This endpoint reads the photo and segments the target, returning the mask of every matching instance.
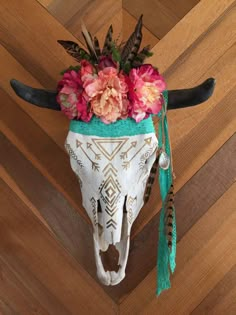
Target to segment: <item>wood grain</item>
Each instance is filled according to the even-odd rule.
[[[83,0],[80,1],[74,0],[63,1],[59,0],[54,0],[47,4],[46,6],[49,12],[76,37],[83,41],[83,38],[81,32],[81,24],[82,18],[91,33],[95,35],[102,28],[104,24],[108,23],[122,8],[122,1],[112,0],[97,0],[93,1]]]
[[[0,178],[4,180],[5,182],[14,192],[27,206],[48,229],[51,230],[51,229],[36,207],[35,206],[26,196],[16,183],[12,177],[10,175],[3,167],[4,166],[0,165]]]
[[[149,60],[149,62],[159,67],[160,72],[164,73],[177,60],[199,39],[205,34],[206,34],[209,28],[222,16],[228,13],[235,5],[235,0],[224,0],[220,1],[214,0],[210,1],[206,0],[201,0],[177,25],[159,42],[157,44],[152,50],[154,54]]]
[[[233,184],[231,187],[208,211],[191,229],[178,244],[177,269],[175,274],[172,279],[172,288],[164,293],[158,298],[155,297],[156,278],[156,270],[152,271],[129,296],[125,299],[121,305],[121,314],[129,314],[132,312],[136,314],[153,314],[158,311],[161,314],[178,314],[178,315],[191,313],[217,283],[220,280],[226,275],[235,264],[235,242],[233,241],[236,232],[234,228],[236,217],[234,202],[235,203],[236,184]]]
[[[159,39],[163,38],[165,34],[173,28],[179,20],[171,9],[164,4],[159,1],[153,0],[149,0],[145,2],[141,0],[136,0],[135,3],[131,0],[123,0],[123,7],[131,14],[137,18],[142,14],[144,15],[144,25]]]
[[[235,299],[236,295],[236,266],[234,266],[214,288],[210,292],[198,306],[191,313],[191,315],[213,315],[222,314],[225,312],[230,315],[235,314],[236,310],[236,303]]]
[[[22,82],[27,85],[38,88],[43,88],[43,86],[36,80],[34,76],[29,73],[3,46],[0,46],[0,58],[5,61],[2,65],[2,75],[0,78],[0,85],[3,90],[11,97],[18,106],[32,118],[35,123],[49,135],[58,146],[64,150],[64,142],[68,131],[68,127],[69,123],[67,118],[61,112],[49,110],[42,109],[26,102],[17,96],[13,90],[10,85],[10,80],[14,78]],[[57,126],[60,125],[60,128]]]
[[[29,118],[27,114],[18,107],[9,97],[4,91],[0,89],[1,102],[0,106],[1,110],[1,123],[0,128],[8,137],[27,157],[53,185],[57,188],[59,192],[63,193],[73,206],[88,223],[90,222],[86,213],[81,206],[81,197],[79,185],[76,178],[71,169],[68,155],[57,146],[54,141],[50,138]],[[7,103],[7,107],[3,105]],[[29,129],[30,131],[30,137],[29,134]]]
[[[0,11],[1,19],[0,23],[1,33],[1,43],[12,55],[28,72],[32,73],[37,80],[45,87],[49,89],[55,89],[57,83],[59,79],[59,72],[70,65],[75,63],[71,57],[65,53],[62,47],[57,42],[58,39],[76,40],[71,34],[36,1],[31,1],[23,0],[19,3],[17,0],[13,0],[8,2],[1,2]]]
[[[1,295],[9,304],[11,300],[11,307],[16,307],[16,312],[23,315],[36,313],[41,314],[78,314],[78,310],[83,314],[88,314],[88,312],[96,312],[104,314],[110,314],[115,311],[116,307],[113,303],[93,281],[87,274],[69,255],[25,205],[21,201],[1,179],[0,184],[0,192],[1,214],[0,218],[1,248],[1,255],[0,259],[1,267]]]

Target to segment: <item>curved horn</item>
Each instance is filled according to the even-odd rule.
[[[167,109],[169,110],[187,107],[194,106],[206,101],[213,93],[215,86],[215,82],[216,82],[214,78],[208,78],[208,79],[198,86],[194,87],[195,88],[176,90],[170,90],[168,93],[168,105]]]
[[[57,91],[52,91],[40,89],[38,89],[27,86],[20,82],[14,79],[13,78],[10,82],[11,86],[17,95],[26,101],[37,106],[54,110],[58,110],[59,111],[61,110],[60,106],[57,102],[56,98],[57,94]]]

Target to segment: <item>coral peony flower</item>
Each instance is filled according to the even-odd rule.
[[[127,81],[129,88],[129,96],[131,104],[130,116],[138,122],[147,117],[151,114],[157,114],[161,110],[163,102],[162,92],[166,89],[166,85],[164,80],[157,70],[150,65],[146,64],[148,65],[143,65],[138,68],[134,68],[130,71],[128,80]]]
[[[89,121],[93,115],[88,111],[87,101],[88,97],[83,89],[81,77],[80,73],[73,70],[71,70],[64,73],[62,80],[58,84],[58,91],[57,100],[61,107],[61,109],[69,119],[79,118],[85,121]]]
[[[95,115],[101,118],[102,121],[107,124],[113,122],[120,118],[126,118],[128,113],[129,103],[127,97],[128,87],[126,83],[126,80],[124,75],[120,73],[118,75],[117,69],[110,67],[105,67],[104,69],[98,72],[98,77],[89,83],[85,83],[84,87],[87,94],[90,98],[91,108]]]

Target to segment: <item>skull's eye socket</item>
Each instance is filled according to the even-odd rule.
[[[99,200],[97,200],[97,212],[99,213],[103,212],[102,211],[101,205]]]

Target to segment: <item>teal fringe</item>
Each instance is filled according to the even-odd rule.
[[[173,215],[173,232],[172,245],[171,252],[168,246],[168,242],[165,231],[165,202],[169,191],[172,184],[172,167],[170,162],[170,166],[166,171],[160,168],[159,173],[159,183],[162,202],[162,206],[160,218],[159,231],[158,253],[157,270],[157,295],[160,295],[162,291],[167,289],[171,287],[170,278],[170,269],[173,274],[176,265],[175,261],[176,255],[176,224],[175,209]],[[169,156],[171,158],[170,146],[168,132],[168,125],[167,118],[165,115],[164,120],[164,130],[162,130],[162,123],[160,118],[158,130],[158,135],[159,147],[162,147],[162,133],[165,132],[165,146],[166,152]],[[168,96],[165,90],[164,96],[166,104],[168,101]]]

